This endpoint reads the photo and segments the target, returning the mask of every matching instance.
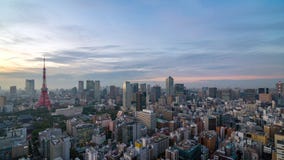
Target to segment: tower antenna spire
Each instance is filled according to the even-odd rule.
[[[46,82],[46,75],[45,60],[45,55],[43,58],[43,81],[41,91],[41,95],[37,104],[36,107],[39,107],[43,106],[48,108],[49,111],[51,108],[51,104],[48,94],[48,90]]]
[[[43,58],[43,64],[44,66],[43,67],[45,68],[45,55]]]

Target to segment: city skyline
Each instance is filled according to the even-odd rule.
[[[224,87],[274,87],[279,80],[284,81],[284,67],[283,58],[284,34],[283,1],[273,1],[274,3],[266,1],[177,1],[173,2],[167,1],[127,1],[123,2],[107,1],[49,1],[51,2],[29,1],[0,1],[0,85],[3,90],[15,85],[19,88],[24,88],[25,79],[35,79],[35,88],[39,89],[41,85],[42,58],[46,55],[47,79],[48,88],[70,88],[76,86],[79,80],[100,80],[101,86],[112,85],[122,86],[124,81],[153,83],[163,84],[167,76],[172,76],[177,83],[183,83],[191,87],[209,86]]]

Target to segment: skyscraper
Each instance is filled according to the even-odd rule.
[[[79,93],[80,93],[84,91],[84,81],[78,81],[78,89]]]
[[[142,92],[140,91],[136,93],[136,111],[142,111],[142,109],[146,109],[146,92]]]
[[[131,84],[133,93],[139,92],[138,91],[138,83],[133,83]]]
[[[256,90],[254,89],[245,89],[244,92],[244,100],[248,103],[254,103],[256,98],[255,99],[256,94]]]
[[[161,87],[157,85],[156,85],[152,87],[151,92],[151,102],[154,103],[158,101],[161,95]]]
[[[30,94],[34,94],[35,88],[35,83],[33,79],[29,80],[30,79],[26,79],[25,84],[25,89],[26,93]]]
[[[269,92],[269,88],[258,88],[258,94],[262,94],[263,93],[268,94]]]
[[[142,83],[141,85],[140,83],[140,91],[142,92],[146,92],[146,83]]]
[[[130,82],[126,81],[123,83],[123,108],[127,110],[131,107],[131,106],[132,90]]]
[[[138,85],[139,87],[138,83],[131,83],[132,93],[131,92],[132,96],[131,102],[135,102],[136,104],[136,94],[138,91]]]
[[[6,97],[4,96],[0,96],[0,112],[2,112],[4,108],[4,107],[6,104]]]
[[[94,81],[92,80],[87,80],[86,83],[86,93],[87,101],[90,101],[94,99],[94,87],[95,89],[94,85]]]
[[[228,101],[232,99],[232,90],[230,89],[222,89],[221,92],[221,98],[226,101]]]
[[[12,96],[16,96],[17,92],[17,90],[16,86],[10,86],[10,95]]]
[[[100,81],[98,80],[97,79],[94,83],[94,90],[95,88],[94,93],[94,97],[95,101],[99,102],[100,100],[100,95],[101,97],[100,90]]]
[[[175,88],[174,86],[175,90],[175,94],[178,95],[184,95],[184,88],[185,90],[184,84],[175,84]]]
[[[87,80],[86,83],[86,87],[87,91],[93,90],[94,88],[94,81],[92,80]]]
[[[211,87],[213,88],[209,88],[209,97],[214,98],[218,97],[217,96],[217,88],[215,87]]]
[[[48,108],[49,111],[51,108],[51,104],[48,94],[48,89],[46,83],[46,74],[45,61],[45,57],[43,60],[44,65],[43,66],[43,81],[41,91],[41,95],[37,104],[36,107],[40,107],[43,106]]]
[[[109,95],[111,99],[115,99],[117,95],[117,87],[113,85],[112,86],[111,84],[110,89]]]
[[[174,94],[174,80],[170,75],[166,80],[166,92],[167,96],[173,96]]]

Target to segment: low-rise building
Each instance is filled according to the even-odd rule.
[[[61,129],[57,128],[50,128],[38,133],[40,134],[39,135],[40,146],[39,150],[41,155],[45,158],[49,159],[53,159],[60,158],[64,160],[69,160],[70,158],[70,150],[71,146],[70,137],[66,135],[63,134]]]

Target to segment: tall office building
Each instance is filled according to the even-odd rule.
[[[94,83],[94,95],[95,101],[99,102],[100,100],[100,95],[101,97],[100,90],[100,81],[98,80],[97,79]]]
[[[217,88],[215,87],[211,87],[213,88],[209,88],[209,97],[214,98],[218,97],[217,96]]]
[[[141,93],[146,92],[147,88],[146,87],[146,83],[141,83],[140,86],[140,91],[143,92]]]
[[[146,93],[146,106],[149,107],[150,100],[151,94],[151,85],[149,84],[147,84]]]
[[[17,94],[17,90],[16,86],[10,86],[10,94],[11,96],[15,96]]]
[[[138,83],[131,83],[132,93],[132,98],[131,102],[135,102],[136,104],[136,94],[139,90],[138,85],[139,87]]]
[[[138,91],[138,83],[133,83],[131,84],[133,93],[139,92]]]
[[[2,105],[2,108],[5,104],[6,106],[6,97],[4,96],[0,96],[0,108]]]
[[[184,95],[184,88],[185,90],[184,84],[175,84],[175,94],[178,95]]]
[[[86,88],[88,91],[93,90],[94,90],[95,86],[94,81],[92,80],[87,80],[86,83]]]
[[[259,101],[263,102],[261,103],[271,102],[272,100],[272,96],[269,92],[269,88],[258,88],[258,93]]]
[[[113,85],[112,86],[111,84],[110,89],[109,95],[111,99],[115,99],[117,95],[117,87]]]
[[[147,84],[147,86],[146,90],[147,94],[150,94],[151,90],[151,85],[149,84]]]
[[[132,91],[131,85],[130,82],[126,81],[123,83],[123,108],[126,110],[130,109],[131,105]]]
[[[166,80],[166,92],[167,96],[173,96],[174,94],[174,80],[170,75]]]
[[[146,109],[146,92],[137,92],[136,95],[136,111],[142,111],[142,109]]]
[[[256,95],[256,90],[254,89],[245,89],[244,92],[244,100],[248,103],[254,103],[256,99],[255,97]]]
[[[34,94],[35,88],[35,83],[33,79],[29,80],[30,79],[26,79],[25,84],[25,89],[26,93],[30,94]]]
[[[269,93],[269,88],[258,88],[258,94],[264,94],[262,93],[267,94]]]
[[[87,80],[86,83],[86,95],[87,101],[90,101],[94,99],[94,96],[95,92],[94,94],[95,85],[93,80]]]
[[[157,85],[155,86],[153,86],[151,90],[151,102],[154,103],[158,101],[161,95],[161,87]]]
[[[84,91],[84,81],[78,81],[78,92],[81,93]]]
[[[122,142],[128,145],[134,142],[140,137],[139,134],[140,134],[139,131],[141,127],[141,124],[140,124],[136,122],[131,122],[133,123],[127,123],[122,126]]]
[[[6,106],[6,97],[4,96],[0,96],[0,111],[1,113],[4,109],[5,104]]]
[[[225,89],[221,90],[221,95],[222,99],[228,101],[232,99],[232,90],[230,89]]]

